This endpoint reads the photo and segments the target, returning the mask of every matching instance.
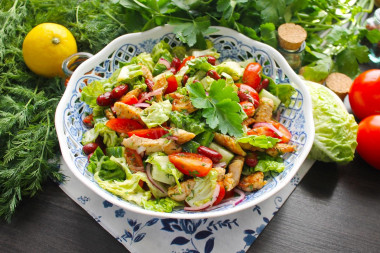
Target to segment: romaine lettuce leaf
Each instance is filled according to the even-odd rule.
[[[191,132],[197,135],[205,131],[205,123],[201,121],[201,115],[196,113],[195,113],[188,115],[181,113],[177,111],[172,111],[169,116],[172,123],[173,124],[178,128]]]
[[[143,204],[144,208],[148,210],[159,212],[172,212],[173,209],[178,206],[184,206],[181,203],[171,199],[168,197],[164,198],[162,198],[158,199],[145,201]]]
[[[164,41],[161,41],[155,45],[152,50],[151,55],[154,62],[156,62],[161,58],[163,54],[170,55],[171,55],[171,50],[172,50],[169,44]]]
[[[171,105],[170,101],[166,100],[165,101],[157,103],[155,102],[149,107],[143,110],[140,114],[142,121],[146,124],[148,128],[151,128],[162,124],[168,120],[169,118],[170,113],[172,109],[172,105]]]
[[[129,65],[127,65],[122,67],[119,74],[117,78],[117,82],[133,82],[134,79],[140,76],[143,76],[142,67],[141,65],[133,64]]]
[[[238,80],[243,76],[244,68],[241,67],[239,63],[232,61],[226,61],[216,66],[215,70],[220,74],[223,72],[224,72],[231,76],[235,82],[236,81]]]
[[[125,65],[137,64],[141,64],[147,67],[151,72],[153,71],[154,63],[152,58],[150,54],[145,52],[143,52],[138,55],[132,58],[130,62],[126,63],[120,63],[120,67],[127,66]]]
[[[315,128],[315,136],[312,149],[309,155],[312,158],[320,161],[327,162],[347,163],[353,160],[357,144],[356,139],[358,126],[353,115],[348,113],[343,104],[329,89],[320,84],[304,80],[304,82],[308,87],[311,95],[313,107],[313,116]]]
[[[101,81],[97,80],[88,84],[87,86],[83,87],[81,94],[81,98],[80,99],[91,107],[93,107],[97,106],[96,100],[98,96],[106,92],[103,86],[104,81]]]
[[[116,132],[111,129],[108,127],[103,123],[96,123],[94,127],[95,131],[99,133],[99,135],[103,137],[103,143],[108,147],[112,147],[117,146],[119,145],[121,141]],[[91,142],[95,142],[96,138],[95,139]]]
[[[291,97],[296,91],[294,87],[290,84],[283,83],[281,84],[276,84],[273,80],[273,79],[264,75],[263,74],[263,79],[265,79],[265,78],[269,80],[269,84],[267,90],[273,95],[279,98],[284,105],[288,107],[291,102]]]

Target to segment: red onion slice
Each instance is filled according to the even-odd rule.
[[[163,89],[164,88],[160,88],[151,92],[147,93],[141,97],[138,101],[138,103],[141,103],[151,97],[157,95],[161,94],[161,93]]]
[[[167,194],[165,193],[168,193],[152,178],[151,173],[151,164],[147,163],[146,168],[146,172],[148,180],[159,190],[163,193]]]
[[[261,123],[257,123],[253,125],[253,129],[257,127],[264,127],[264,126],[269,128],[275,132],[279,137],[282,137],[283,135],[283,133],[281,132],[271,124],[269,123],[263,122],[259,122]]]
[[[216,200],[219,194],[220,190],[220,185],[218,184],[217,183],[211,200],[211,201],[208,202],[200,206],[196,207],[184,207],[184,210],[187,211],[199,211],[211,206]]]
[[[168,70],[171,66],[170,67],[170,62],[163,58],[160,58],[157,63],[160,64],[161,64],[165,65]]]
[[[240,203],[246,198],[245,194],[242,190],[235,188],[234,191],[239,194],[239,196],[234,203],[234,206],[238,205]]]
[[[150,106],[150,104],[146,103],[137,103],[132,105],[135,107],[144,108],[146,108]]]
[[[176,141],[178,140],[178,137],[176,136],[168,136],[165,138]]]
[[[213,164],[213,168],[220,167],[221,168],[225,168],[227,164],[225,163],[227,162],[219,162],[221,163]]]

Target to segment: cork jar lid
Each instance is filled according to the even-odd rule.
[[[282,48],[288,50],[298,50],[306,39],[307,37],[307,33],[305,29],[299,25],[297,25],[293,23],[286,23],[279,26],[278,31],[279,43]]]
[[[353,82],[351,78],[344,74],[336,72],[329,75],[326,80],[326,87],[330,88],[331,90],[343,100],[348,93]]]

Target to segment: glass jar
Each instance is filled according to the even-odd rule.
[[[70,56],[63,61],[62,65],[62,69],[65,75],[65,76],[62,80],[62,84],[65,86],[67,86],[67,84],[71,76],[77,67],[82,63],[94,55],[84,52],[79,52]]]
[[[299,69],[301,68],[303,59],[304,57],[306,42],[304,41],[301,45],[301,47],[297,50],[288,50],[281,47],[278,48],[279,51],[284,57],[295,72],[298,73]]]
[[[367,41],[366,45],[368,46],[370,53],[369,52],[370,65],[373,67],[380,68],[380,42],[376,43],[371,43]],[[371,30],[376,29],[380,31],[380,8],[378,8],[374,13],[374,15],[366,20],[365,25],[366,29]]]

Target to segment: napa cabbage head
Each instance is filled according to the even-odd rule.
[[[332,93],[329,89],[322,85],[305,80],[304,82],[308,87],[312,99],[313,109],[313,116],[315,127],[315,139],[309,156],[313,159],[325,162],[347,163],[353,160],[357,144],[356,139],[358,126],[353,115],[348,113],[340,99]]]

